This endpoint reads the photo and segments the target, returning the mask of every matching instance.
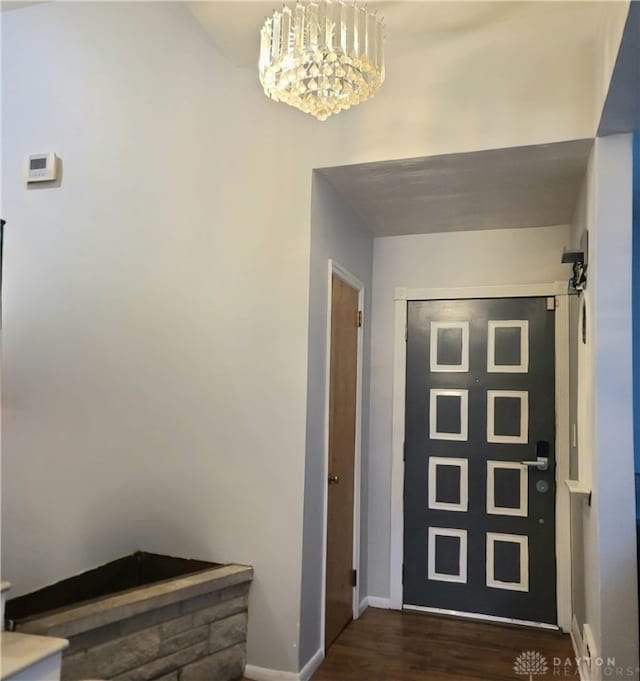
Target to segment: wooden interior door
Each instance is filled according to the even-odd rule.
[[[327,555],[325,621],[325,645],[327,650],[352,618],[354,578],[353,567],[354,501],[354,483],[356,428],[357,364],[359,316],[358,312],[359,296],[358,291],[333,274],[332,283],[330,371],[328,504],[327,527]]]

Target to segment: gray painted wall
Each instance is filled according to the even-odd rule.
[[[362,221],[340,198],[325,177],[316,171],[313,176],[312,199],[309,304],[309,357],[305,470],[304,524],[300,649],[300,663],[301,667],[317,652],[321,644],[322,567],[323,548],[325,540],[323,530],[323,500],[326,487],[325,454],[325,422],[328,274],[328,259],[333,259],[360,280],[365,285],[362,416],[362,484],[360,500],[361,514],[361,553],[358,603],[367,593],[367,497],[369,416],[369,372],[371,329],[371,301],[373,250],[373,238]]]

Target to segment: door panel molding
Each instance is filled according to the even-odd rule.
[[[493,588],[529,592],[529,546],[527,536],[503,533],[486,532],[486,586]],[[495,542],[509,543],[518,545],[519,549],[519,567],[520,577],[518,581],[508,582],[498,580],[495,576]]]
[[[429,456],[428,465],[428,508],[434,510],[442,510],[464,512],[468,512],[468,460],[464,458]],[[438,501],[437,496],[438,489],[437,478],[437,468],[441,466],[458,468],[459,472],[459,500],[456,502],[446,502]]]
[[[518,462],[512,461],[507,461],[487,460],[487,478],[486,511],[487,515],[506,515],[526,518],[529,514],[528,497],[528,468]],[[495,474],[496,470],[516,470],[519,474],[519,507],[501,507],[496,505],[495,500]]]
[[[564,540],[570,532],[570,497],[564,482],[569,476],[569,349],[568,294],[566,281],[545,284],[489,286],[454,288],[413,288],[399,287],[395,288],[393,402],[392,417],[392,465],[390,567],[390,607],[400,611],[403,607],[403,594],[402,577],[404,521],[403,517],[406,361],[407,301],[482,298],[554,297],[556,301],[555,347],[556,451],[556,553],[557,575],[557,606],[558,626],[565,632],[571,631],[572,614],[571,603],[571,543]]]
[[[468,552],[467,531],[463,529],[432,527],[428,527],[428,572],[427,576],[429,580],[459,583],[467,584],[468,558]],[[441,573],[437,571],[437,537],[448,537],[458,539],[458,569],[456,573]]]
[[[431,372],[460,373],[466,373],[469,369],[469,321],[453,322],[448,321],[446,322],[435,321],[431,323],[430,366]],[[461,339],[461,353],[460,362],[456,364],[440,364],[438,361],[438,352],[439,330],[456,330],[460,331]]]
[[[323,521],[321,623],[321,651],[325,651],[327,550],[328,506],[328,486],[326,482],[329,475],[331,358],[332,279],[334,274],[358,292],[358,308],[364,311],[365,299],[365,288],[363,283],[348,270],[332,259],[329,258],[327,275],[327,310],[325,368],[325,394],[324,417],[323,507],[322,516]],[[363,351],[364,329],[369,320],[365,318],[357,333],[356,421],[354,464],[353,570],[360,576],[360,511],[362,424]],[[362,611],[360,607],[360,585],[358,577],[358,584],[353,590],[352,611],[354,620],[358,618]]]
[[[486,435],[488,443],[521,444],[528,444],[529,412],[528,391],[502,390],[486,390],[487,404],[487,431]],[[495,433],[495,401],[500,398],[519,399],[520,403],[520,422],[518,435],[499,435]]]
[[[488,325],[487,371],[487,373],[528,373],[529,367],[529,325],[527,320],[489,320]],[[520,360],[519,364],[509,365],[496,363],[496,331],[500,329],[518,329],[520,332]]]
[[[464,389],[447,389],[431,388],[429,392],[430,406],[429,429],[431,439],[436,440],[459,441],[467,441],[468,437],[468,390]],[[442,432],[438,431],[437,423],[438,417],[438,397],[448,397],[459,398],[459,415],[460,426],[458,432]]]

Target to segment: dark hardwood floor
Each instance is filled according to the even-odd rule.
[[[546,674],[535,673],[533,677],[536,681],[555,678],[578,678],[574,665],[564,666],[566,658],[573,659],[574,653],[569,636],[553,632],[528,629],[368,608],[360,618],[348,626],[330,649],[322,665],[314,675],[311,681],[502,681],[529,680],[529,674],[516,674],[514,666],[517,656],[526,651],[534,651],[543,655],[549,670]],[[558,667],[554,667],[554,658],[561,658],[564,663]]]

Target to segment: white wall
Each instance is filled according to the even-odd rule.
[[[620,46],[631,4],[631,0],[611,0],[600,3],[599,11],[600,15],[598,26],[598,30],[594,53],[597,57],[594,64],[595,86],[595,109],[599,124],[609,90],[612,77],[620,49]]]
[[[316,171],[313,180],[311,223],[311,255],[309,301],[309,363],[307,397],[307,422],[301,624],[300,660],[302,667],[320,648],[324,623],[320,617],[323,593],[322,551],[325,540],[323,529],[323,508],[326,489],[325,444],[327,341],[328,259],[332,259],[364,283],[363,368],[361,436],[362,458],[362,487],[360,496],[361,522],[360,532],[361,556],[358,590],[359,600],[367,594],[367,461],[369,426],[369,371],[371,328],[371,299],[373,252],[373,237],[361,220],[340,198],[327,180]]]
[[[18,595],[139,548],[255,565],[249,629],[249,660],[261,666],[296,670],[298,659],[307,354],[308,220],[312,163],[303,156],[281,154],[278,109],[265,106],[252,74],[230,67],[217,54],[189,12],[178,3],[53,3],[10,12],[3,16],[3,215],[6,219],[3,356],[2,568]],[[65,165],[60,188],[25,189],[20,176],[25,153],[56,150]],[[303,130],[289,129],[293,147]],[[285,197],[287,181],[301,190]]]
[[[599,570],[596,514],[585,498],[572,499],[572,598],[574,622],[574,635],[580,647],[584,634],[584,625],[589,624],[592,629],[599,628],[600,617],[599,586],[600,575]],[[583,359],[578,363],[579,352],[586,353],[593,344],[593,325],[589,323],[587,329],[587,347],[579,348],[582,337],[581,328],[574,335],[575,343],[570,345],[570,350],[576,365],[571,389],[575,392],[577,436],[577,473],[586,484],[591,484],[594,466],[591,427],[593,404],[588,402],[593,396],[592,376],[585,366],[589,360]],[[571,246],[577,249],[587,244],[583,235],[586,230],[592,231],[596,223],[596,191],[595,182],[596,146],[594,146],[575,210],[571,227]],[[587,310],[587,322],[592,318],[593,310],[592,304]],[[589,290],[593,274],[589,262]],[[578,381],[581,389],[578,394]],[[579,323],[580,316],[574,322]],[[590,423],[581,423],[588,419]]]
[[[578,138],[591,134],[597,124],[590,99],[594,75],[590,63],[555,69],[554,88],[564,96],[535,102],[510,58],[496,60],[484,40],[469,30],[455,40],[429,43],[424,63],[439,66],[416,72],[431,83],[428,89],[415,86],[416,71],[406,55],[389,54],[386,86],[372,102],[323,124],[262,96],[254,69],[236,69],[222,58],[181,3],[72,3],[42,4],[2,14],[3,216],[8,220],[3,295],[3,572],[20,594],[139,548],[250,563],[257,568],[250,613],[249,660],[254,665],[287,670],[298,669],[309,314],[311,170],[316,167]],[[61,186],[25,190],[20,174],[25,153],[55,150],[64,161]],[[502,37],[500,54],[509,55],[522,40],[533,40],[544,20],[533,26],[514,17],[495,27]],[[379,461],[370,498],[375,537],[384,529],[384,462]],[[380,551],[379,540],[369,564],[380,573]],[[372,583],[375,593],[385,593],[380,574]],[[456,269],[457,283],[477,272]],[[509,248],[518,261],[524,257],[513,242]]]
[[[454,2],[430,3],[444,14],[447,3],[453,6],[451,13],[459,19],[445,30],[437,25],[421,35],[416,27],[405,26],[410,38],[400,38],[386,50],[386,81],[380,92],[352,118],[356,124],[343,142],[347,154],[357,153],[356,162],[405,158],[585,138],[595,135],[604,96],[596,84],[597,74],[608,72],[601,62],[602,52],[586,38],[585,24],[597,19],[590,11],[591,4],[559,1],[543,2],[476,3],[478,16],[470,4]],[[625,19],[616,1],[616,12],[608,12],[609,2],[602,2],[600,21],[608,20],[607,46],[620,39]],[[539,46],[539,52],[521,50],[523,44]],[[415,153],[427,147],[429,154]],[[582,57],[574,62],[576,50]]]
[[[588,309],[587,317],[592,366],[591,429],[584,434],[591,440],[582,454],[591,458],[592,482],[592,506],[583,505],[583,538],[585,550],[585,622],[593,631],[598,655],[615,658],[617,666],[636,670],[638,662],[638,626],[633,427],[631,278],[632,248],[632,135],[619,135],[596,140],[572,230],[573,244],[577,245],[585,228],[589,231]]]
[[[369,528],[368,581],[369,595],[388,598],[390,593],[389,576],[391,488],[391,449],[394,319],[394,287],[401,286],[412,288],[427,287],[456,287],[490,285],[546,283],[569,278],[568,267],[560,264],[562,248],[569,244],[569,226],[552,227],[392,237],[375,239],[374,246],[373,318],[371,359],[371,386],[369,472]]]

